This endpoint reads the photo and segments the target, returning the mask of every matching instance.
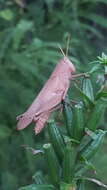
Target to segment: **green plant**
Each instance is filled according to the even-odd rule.
[[[0,142],[1,146],[0,151],[0,166],[1,170],[0,181],[0,189],[6,190],[17,189],[20,183],[20,186],[27,183],[27,180],[31,181],[30,175],[32,177],[37,165],[38,159],[34,159],[30,153],[20,148],[22,144],[28,144],[33,147],[41,146],[39,142],[44,142],[44,132],[38,137],[36,137],[36,144],[35,141],[35,136],[30,132],[29,128],[19,134],[16,130],[16,123],[15,119],[17,115],[22,113],[27,106],[31,103],[36,94],[40,89],[48,77],[54,66],[60,57],[57,46],[58,42],[65,50],[66,43],[66,39],[69,34],[71,35],[71,39],[69,51],[69,55],[72,59],[73,63],[75,63],[77,70],[83,72],[88,70],[91,66],[91,64],[86,64],[102,51],[106,51],[106,30],[107,26],[106,17],[106,12],[107,0],[71,0],[48,0],[6,0],[1,0],[0,3]],[[75,93],[79,93],[75,90],[70,89],[70,97],[76,97]],[[106,180],[105,175],[103,175],[103,169],[105,172],[105,166],[102,170],[102,179]],[[100,84],[104,79],[103,74],[99,78]],[[102,92],[98,94],[98,96],[101,96]],[[102,96],[106,96],[105,91]],[[104,159],[107,159],[105,153]]]
[[[93,182],[103,187],[107,188],[107,185],[104,185],[101,181],[87,175],[88,170],[95,172],[97,170],[92,162],[95,155],[98,152],[99,148],[103,141],[105,135],[106,135],[107,131],[100,128],[100,122],[104,114],[105,109],[107,105],[107,92],[104,88],[106,84],[106,77],[103,83],[99,87],[100,89],[95,92],[93,86],[92,81],[91,81],[97,70],[97,74],[98,76],[102,70],[103,77],[107,74],[105,70],[107,58],[105,54],[102,54],[102,57],[98,57],[98,60],[94,64],[91,70],[85,73],[80,76],[84,76],[83,79],[79,79],[80,81],[80,85],[78,88],[77,83],[75,87],[79,92],[79,95],[81,98],[74,101],[73,100],[72,107],[68,95],[62,103],[63,107],[63,114],[64,120],[58,125],[54,120],[50,119],[47,124],[47,131],[49,136],[48,143],[43,144],[40,151],[34,150],[35,154],[39,154],[41,158],[42,156],[46,164],[46,168],[47,172],[46,173],[37,171],[33,178],[34,180],[34,184],[30,185],[20,188],[20,190],[34,190],[38,189],[42,190],[47,189],[52,190],[50,189],[57,190],[84,190],[84,182],[89,181]]]

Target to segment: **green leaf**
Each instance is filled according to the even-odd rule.
[[[90,181],[97,184],[98,185],[107,189],[107,185],[106,185],[99,180],[92,178],[83,177],[83,181],[84,180]]]
[[[99,91],[96,95],[95,99],[98,100],[100,98],[107,98],[107,92],[101,91]]]
[[[80,146],[79,144],[78,151],[81,152],[83,150],[87,149],[87,148],[92,141],[93,139],[93,137],[87,134],[85,135],[84,136],[81,141]],[[96,135],[95,132],[94,134]]]
[[[65,120],[66,128],[68,135],[72,136],[73,132],[73,127],[72,123],[73,115],[72,110],[70,105],[70,101],[68,97],[67,96],[63,102],[63,113]]]
[[[57,185],[59,183],[60,169],[60,165],[57,157],[51,144],[49,142],[48,144],[44,144],[43,147],[45,153],[44,156],[45,158],[48,171],[48,174],[52,184]]]
[[[29,50],[30,52],[30,50],[34,50],[34,51],[45,46],[45,43],[41,40],[38,38],[34,38],[34,39],[31,44]]]
[[[84,180],[78,180],[77,183],[77,189],[75,190],[85,190],[85,187]]]
[[[102,33],[98,30],[92,26],[88,25],[89,24],[80,23],[81,28],[87,31],[87,30],[91,32],[91,36],[92,34],[101,39],[105,38],[104,37]]]
[[[99,147],[101,144],[103,140],[103,138],[106,133],[106,132],[102,130],[98,130],[96,133],[96,137],[95,140],[94,140],[86,147],[88,148],[84,150],[84,148],[81,152],[80,155],[83,159],[87,159],[87,160],[92,158],[96,153],[98,151]]]
[[[84,161],[81,161],[77,163],[75,170],[75,177],[77,177],[81,176],[87,172],[85,171],[91,170],[89,171],[94,171],[95,173],[96,169],[95,166],[89,161],[88,161],[84,159]]]
[[[76,190],[76,186],[74,184],[70,184],[62,182],[60,185],[60,190]]]
[[[89,72],[88,70],[88,74],[94,74],[92,73],[96,72],[101,69],[101,65],[99,64],[92,66],[92,68]]]
[[[71,183],[74,177],[75,164],[76,160],[77,152],[76,147],[71,145],[71,142],[68,142],[65,152],[63,163],[63,168],[62,173],[63,177],[63,181],[67,183]]]
[[[85,19],[86,18],[93,21],[94,22],[102,27],[107,28],[107,25],[106,18],[97,14],[93,13],[88,13],[90,14],[83,14],[85,15],[81,14],[81,17],[82,15]]]
[[[94,105],[94,102],[90,100],[90,99],[79,87],[75,84],[76,89],[79,91],[80,95],[83,99],[83,100],[88,102],[89,104]]]
[[[103,52],[101,58],[99,55],[98,58],[99,62],[104,65],[107,65],[107,55],[104,53]]]
[[[63,157],[64,156],[65,146],[64,139],[58,127],[58,125],[57,127],[54,121],[55,120],[49,120],[48,123],[48,131],[50,139],[51,142],[54,148],[54,150],[58,156],[61,161]]]
[[[9,46],[11,43],[13,35],[13,28],[9,28],[8,30],[4,31],[4,35],[1,35],[1,40],[3,37],[3,42],[0,47],[1,51],[0,49],[0,60],[7,57],[5,56],[6,52],[9,48]]]
[[[107,4],[107,1],[105,0],[82,0],[82,2],[87,3],[92,2],[90,3],[95,3],[96,6],[96,3],[103,3]]]
[[[26,187],[22,187],[18,190],[55,190],[54,186],[50,185],[39,185],[31,184],[33,185],[24,186]]]
[[[106,106],[105,102],[98,100],[100,101],[97,101],[95,105],[91,111],[90,115],[89,116],[89,120],[87,122],[87,128],[93,131],[95,131],[99,124],[103,116],[105,109],[105,104]]]
[[[13,39],[13,48],[16,50],[19,46],[21,41],[25,35],[25,34],[29,29],[31,31],[33,27],[33,23],[31,21],[25,20],[20,20],[20,22],[19,22],[14,30]]]
[[[4,139],[10,136],[11,134],[11,129],[7,126],[1,124],[0,127],[0,139]]]
[[[75,177],[82,176],[85,172],[86,174],[86,171],[90,169],[88,164],[87,166],[85,163],[85,161],[82,161],[80,162],[76,165],[75,172]],[[91,167],[91,169],[92,169],[92,168]]]
[[[82,89],[84,94],[92,101],[94,101],[94,97],[93,88],[91,81],[91,79],[89,78],[84,78],[83,80]]]
[[[38,185],[42,184],[46,184],[45,177],[43,175],[42,171],[37,171],[32,177],[36,184]]]
[[[45,0],[45,4],[46,3],[49,10],[50,11],[52,11],[53,10],[54,0]]]
[[[3,170],[1,173],[1,179],[2,189],[6,190],[17,189],[18,185],[18,182],[17,177],[18,176],[14,175],[15,174],[8,170]],[[5,159],[7,158],[5,157],[4,157]],[[9,149],[9,144],[8,147]],[[1,158],[1,154],[0,156]]]
[[[73,136],[72,137],[77,140],[80,141],[83,136],[84,130],[84,121],[83,106],[81,101],[80,103],[79,103],[74,106],[73,122],[72,126],[73,124],[73,135],[72,133]]]
[[[6,20],[8,21],[12,20],[14,15],[13,16],[13,12],[9,9],[5,9],[1,11],[0,12],[0,17],[1,17]]]

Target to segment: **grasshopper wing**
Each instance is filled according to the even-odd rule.
[[[64,94],[66,90],[66,86],[61,80],[58,76],[54,77],[53,77],[48,80],[41,91],[37,97],[33,102],[27,111],[16,119],[19,120],[19,121],[17,125],[17,129],[22,129],[26,127],[31,123],[35,116],[37,116],[44,112],[48,112],[46,111],[50,110],[56,106],[62,101]]]

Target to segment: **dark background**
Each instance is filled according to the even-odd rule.
[[[5,0],[0,0],[0,190],[14,190],[23,185],[30,184],[32,180],[32,175],[39,169],[45,168],[42,161],[23,149],[21,145],[26,144],[33,147],[39,147],[40,143],[45,142],[45,135],[44,130],[39,136],[35,136],[31,126],[20,132],[16,130],[16,116],[24,112],[30,104],[48,78],[55,65],[61,56],[61,54],[58,48],[58,42],[66,52],[66,42],[69,35],[71,36],[69,51],[69,55],[76,66],[78,72],[87,71],[89,65],[88,63],[96,59],[102,52],[107,53],[107,44],[106,46],[107,38],[107,0]],[[97,169],[98,176],[103,182],[107,184],[107,141],[106,138],[99,153],[96,155],[95,162]],[[87,183],[87,189],[104,189],[95,185],[91,185]]]

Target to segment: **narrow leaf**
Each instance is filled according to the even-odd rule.
[[[60,167],[57,157],[51,144],[49,142],[48,144],[44,144],[43,146],[44,152],[45,152],[44,157],[46,161],[48,172],[50,179],[52,184],[57,185],[57,184],[59,181]]]
[[[74,108],[74,112],[73,125],[72,123],[73,127],[73,135],[72,133],[73,136],[72,137],[77,140],[79,141],[83,137],[84,129],[84,121],[83,106],[81,102],[77,104],[76,104]]]
[[[101,101],[97,101],[96,105],[94,107],[91,111],[91,114],[89,115],[89,119],[87,123],[87,128],[93,131],[95,131],[99,124],[101,120],[105,110],[105,102]]]
[[[94,96],[92,84],[90,78],[84,78],[83,80],[83,84],[82,89],[84,94],[92,101],[94,101]]]
[[[73,115],[72,110],[70,106],[70,102],[67,96],[65,99],[65,101],[63,101],[63,114],[65,119],[66,127],[66,128],[68,135],[72,136],[73,132],[73,127],[72,123]]]
[[[103,187],[107,189],[107,185],[104,184],[100,181],[96,179],[92,178],[83,178],[86,180],[96,183],[98,185]]]
[[[48,131],[50,139],[51,142],[54,148],[54,150],[58,156],[61,161],[63,157],[64,156],[65,146],[64,139],[58,127],[58,125],[57,127],[54,121],[55,120],[49,120],[48,123]]]
[[[63,177],[63,181],[67,183],[71,183],[73,179],[74,176],[75,164],[77,153],[76,148],[73,146],[72,146],[70,142],[67,144],[67,146],[65,152],[63,164],[63,168],[62,173]]]
[[[17,190],[55,190],[54,186],[50,185],[39,185],[34,184],[30,185],[27,186],[23,187],[22,187],[19,189]]]

